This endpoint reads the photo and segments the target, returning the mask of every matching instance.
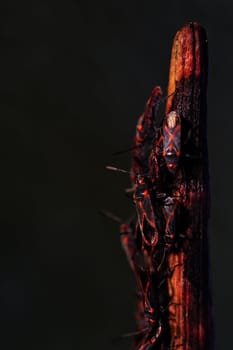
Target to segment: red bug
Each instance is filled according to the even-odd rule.
[[[162,91],[160,87],[156,86],[153,90],[151,95],[146,104],[145,112],[140,117],[137,124],[135,141],[132,153],[133,159],[132,170],[132,174],[131,178],[133,182],[135,191],[134,196],[136,207],[139,226],[140,227],[143,241],[146,245],[155,246],[158,241],[158,232],[151,194],[151,189],[155,190],[156,184],[153,177],[149,174],[150,170],[150,156],[152,152],[155,135],[155,119],[162,96]]]
[[[139,327],[138,331],[125,334],[121,337],[136,335],[138,336],[136,341],[137,347],[136,349],[145,350],[151,348],[147,346],[152,346],[160,335],[161,331],[161,322],[157,321],[155,317],[156,313],[151,301],[157,300],[156,298],[152,298],[153,288],[151,288],[150,269],[148,264],[147,264],[145,251],[137,246],[137,242],[138,238],[137,231],[138,228],[132,220],[127,223],[120,226],[120,234],[122,246],[125,252],[131,267],[135,274],[138,286],[138,307],[137,318]]]
[[[156,219],[153,207],[150,191],[149,178],[146,178],[143,176],[138,175],[136,181],[136,186],[134,195],[134,199],[136,207],[138,222],[140,228],[143,241],[146,245],[153,246],[157,245],[158,239],[158,231],[156,223]]]
[[[145,244],[149,246],[155,246],[158,240],[158,232],[157,228],[155,215],[152,202],[151,194],[152,184],[150,180],[150,176],[136,175],[136,182],[134,188],[133,187],[134,192],[134,196],[133,196],[136,207],[139,229],[140,227],[142,237],[143,245]],[[110,166],[105,167],[109,170],[120,171],[118,172],[129,173],[126,170]]]
[[[149,157],[153,147],[153,140],[155,137],[155,118],[161,101],[162,95],[162,91],[160,87],[156,86],[152,91],[152,93],[150,97],[147,101],[144,113],[140,116],[136,128],[136,134],[132,151],[132,181],[134,182],[136,181],[135,174],[144,174],[148,173],[149,169]]]
[[[135,227],[135,221],[129,220],[127,224],[121,224],[121,241],[129,261],[131,267],[135,273],[138,284],[138,323],[139,327],[138,331],[123,335],[123,337],[137,335],[135,346],[135,350],[149,350],[156,349],[160,343],[160,339],[164,339],[163,315],[168,309],[169,305],[174,304],[165,299],[161,301],[161,296],[163,293],[159,292],[165,283],[166,279],[163,273],[156,273],[158,272],[151,273],[137,258],[137,253],[141,254],[142,250],[137,245],[137,224]],[[177,264],[167,273],[171,276],[176,267],[181,264]],[[170,204],[167,200],[166,205]]]
[[[122,223],[120,226],[120,238],[122,247],[125,252],[127,259],[131,268],[135,273],[136,271],[135,265],[134,261],[134,257],[136,252],[135,240],[134,235],[134,228],[132,224],[130,223]]]
[[[142,331],[143,336],[138,343],[136,349],[139,350],[148,350],[154,348],[155,343],[156,343],[162,334],[163,327],[162,326],[161,313],[159,308],[158,301],[159,303],[158,296],[154,294],[155,286],[149,275],[148,277],[144,292],[144,328]]]
[[[145,277],[148,273],[150,269],[150,260],[145,250],[140,248],[142,248],[140,243],[141,239],[141,232],[138,223],[135,226],[135,221],[131,219],[126,223],[121,223],[120,228],[120,238],[123,250],[125,251],[126,256],[131,268],[135,274],[139,290],[142,291],[143,289],[143,281]]]
[[[164,250],[162,258],[160,263],[158,266],[157,270],[159,271],[165,259],[166,255],[166,254],[174,245],[176,238],[176,224],[175,215],[177,208],[178,204],[178,200],[174,197],[169,197],[169,196],[165,198],[162,209],[165,225],[163,238],[164,246]]]
[[[163,149],[162,153],[168,170],[173,174],[176,172],[181,152],[181,119],[179,115],[178,115],[176,111],[171,111],[167,116],[163,124]]]
[[[147,100],[145,109],[143,113],[139,118],[136,128],[136,142],[139,143],[145,142],[145,139],[149,137],[150,140],[150,138],[155,129],[155,119],[161,100],[162,95],[162,91],[160,87],[156,86],[152,91],[151,95],[148,100]]]
[[[170,197],[167,197],[164,201],[163,209],[162,209],[165,220],[165,236],[164,238],[166,246],[169,247],[173,244],[175,237],[176,232],[175,223],[175,211],[177,206],[177,202],[174,198]]]
[[[162,332],[162,328],[161,321],[158,321],[158,324],[156,328],[154,326],[154,329],[148,329],[149,333],[151,333],[151,331],[154,331],[153,334],[148,336],[148,333],[144,336],[142,340],[136,348],[135,350],[148,350],[153,349],[156,342],[159,338]]]

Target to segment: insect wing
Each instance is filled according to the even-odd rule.
[[[139,225],[144,242],[148,245],[152,245],[152,246],[156,245],[156,244],[158,240],[158,233],[156,224],[156,220],[152,204],[150,195],[147,190],[144,190],[143,193],[140,193],[140,187],[136,188],[135,202]],[[139,190],[140,195],[136,195]]]
[[[168,197],[167,202],[165,201],[164,207],[163,208],[163,212],[165,220],[165,235],[166,233],[165,241],[166,239],[168,244],[172,244],[173,241],[175,236],[175,211],[177,204],[173,199]]]
[[[122,247],[125,252],[126,256],[132,270],[135,271],[134,257],[136,250],[135,239],[133,235],[134,228],[133,225],[132,225],[125,223],[120,225],[120,238]]]
[[[155,129],[154,126],[155,119],[161,99],[162,95],[162,91],[160,87],[156,86],[153,90],[151,95],[150,97],[147,101],[146,106],[144,112],[140,117],[137,124],[136,131],[136,142],[140,143],[144,141],[145,141],[145,139],[151,136],[152,137]]]
[[[167,167],[168,170],[173,174],[176,170],[178,165],[181,149],[181,121],[180,117],[175,113],[177,112],[171,111],[163,124],[163,156],[165,160]]]
[[[156,86],[153,90],[151,95],[146,104],[145,110],[143,114],[139,118],[136,129],[136,133],[132,155],[133,160],[132,163],[132,170],[133,174],[143,174],[148,172],[148,162],[149,156],[152,150],[153,144],[153,140],[155,137],[155,119],[162,95],[162,91],[160,87]]]

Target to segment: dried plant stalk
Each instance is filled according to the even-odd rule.
[[[175,36],[172,50],[168,91],[168,95],[174,91],[178,93],[169,97],[166,106],[166,114],[175,109],[188,122],[192,140],[191,144],[192,148],[188,150],[192,155],[183,166],[184,174],[180,185],[185,198],[186,215],[190,217],[190,224],[186,233],[190,240],[187,251],[169,255],[169,266],[180,264],[172,276],[170,282],[170,291],[173,295],[170,310],[174,315],[174,320],[170,321],[174,346],[181,344],[184,350],[204,350],[212,349],[213,343],[211,300],[209,284],[209,263],[207,227],[209,214],[209,194],[206,122],[206,99],[207,77],[207,41],[204,29],[198,23],[190,23],[182,28]],[[176,303],[179,307],[175,308]],[[180,219],[185,220],[185,217]]]
[[[138,122],[132,155],[132,168],[131,175],[137,218],[121,225],[121,241],[131,267],[135,274],[138,288],[138,309],[137,316],[139,325],[134,350],[169,350],[178,348],[182,350],[213,350],[213,336],[210,287],[209,282],[209,262],[207,229],[209,213],[209,188],[206,128],[207,51],[207,41],[204,29],[198,23],[188,23],[175,36],[172,50],[166,109],[162,122],[156,120],[158,108],[161,102],[162,91],[160,87],[155,87]],[[109,170],[127,171],[108,166]]]

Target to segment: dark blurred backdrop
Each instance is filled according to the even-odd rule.
[[[125,219],[133,210],[133,204],[124,195],[122,190],[130,184],[126,175],[107,172],[103,166],[113,164],[128,169],[130,165],[129,154],[113,157],[111,153],[131,146],[135,124],[154,85],[159,83],[166,92],[171,44],[175,32],[189,20],[199,21],[207,29],[209,42],[208,137],[211,176],[212,206],[210,229],[210,244],[218,350],[232,347],[233,282],[231,265],[233,261],[232,206],[233,188],[232,184],[233,122],[232,109],[233,89],[232,85],[233,39],[233,2],[225,0],[214,1],[192,0],[161,1],[102,0],[96,1],[10,0],[0,3],[0,108],[1,194],[0,275],[0,346],[3,350],[23,348],[24,350],[129,349],[130,340],[126,340],[117,346],[112,345],[111,338],[135,329],[134,315],[135,305],[135,282],[120,246],[118,226],[97,214],[103,206]]]

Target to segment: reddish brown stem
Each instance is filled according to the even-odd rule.
[[[213,335],[209,273],[208,236],[207,232],[209,212],[209,189],[206,126],[207,53],[207,41],[204,29],[198,23],[188,23],[175,36],[172,50],[168,88],[168,96],[164,121],[156,128],[156,112],[161,101],[162,92],[159,87],[155,87],[138,122],[134,146],[132,150],[132,177],[135,204],[137,211],[137,221],[132,220],[121,226],[121,241],[138,283],[138,308],[139,330],[135,345],[135,350],[165,350],[178,348],[182,350],[213,350]]]
[[[188,210],[188,214],[190,218],[190,223],[186,233],[190,237],[190,241],[187,252],[169,255],[169,263],[171,267],[179,262],[182,266],[175,271],[170,282],[173,287],[173,302],[180,304],[177,312],[172,305],[170,310],[175,313],[175,320],[171,324],[175,344],[182,343],[182,350],[207,350],[212,349],[212,340],[213,334],[212,329],[211,306],[209,282],[209,269],[208,246],[207,225],[209,213],[208,163],[207,155],[206,120],[206,98],[207,76],[207,41],[204,29],[198,23],[190,23],[182,28],[175,36],[172,51],[168,89],[168,94],[175,90],[176,94],[169,97],[166,107],[166,112],[176,110],[188,123],[192,140],[190,149],[193,160],[189,159],[183,166],[184,175],[180,185],[183,189],[185,198],[185,206]]]

